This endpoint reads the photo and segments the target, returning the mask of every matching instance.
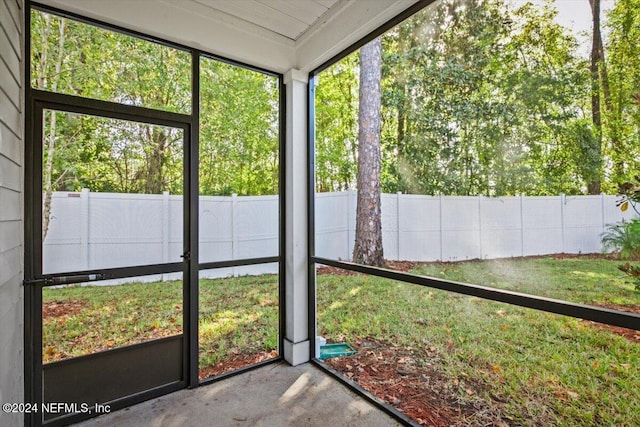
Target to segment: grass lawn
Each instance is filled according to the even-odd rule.
[[[504,420],[513,425],[628,426],[640,425],[640,343],[634,342],[580,320],[444,292],[365,275],[354,276],[323,274],[318,276],[318,333],[333,341],[353,342],[368,337],[394,345],[415,347],[418,363],[429,364],[455,383],[472,379],[476,387],[472,397],[462,387],[458,392],[461,399],[480,399],[499,408]],[[44,361],[50,361],[178,333],[182,326],[182,288],[176,281],[99,287],[72,287],[44,290],[45,310],[51,311],[44,321]],[[420,265],[413,272],[458,281],[488,285],[591,304],[640,305],[640,294],[622,279],[616,261],[593,259],[563,259],[540,258],[531,259]],[[202,368],[239,354],[275,350],[278,324],[277,276],[266,275],[200,281],[200,359]]]
[[[478,398],[493,404],[499,402],[504,419],[516,425],[617,425],[640,426],[640,377],[638,370],[640,359],[640,344],[596,328],[584,321],[397,282],[370,276],[318,275],[318,332],[331,340],[354,342],[363,337],[371,337],[397,345],[414,347],[425,357],[418,362],[436,365],[443,374],[456,382],[474,378]],[[640,295],[620,277],[616,261],[585,259],[540,259],[433,264],[417,267],[414,272],[454,280],[496,286],[588,303],[613,302],[617,304],[640,305]],[[460,400],[469,398],[467,390],[460,387]]]
[[[70,286],[62,288],[44,288],[43,293],[44,318],[43,325],[43,362],[48,362],[137,343],[156,338],[182,333],[182,282],[172,282],[134,283],[112,286]],[[200,369],[206,368],[234,355],[274,351],[277,346],[278,322],[278,278],[275,274],[221,279],[200,279],[200,317],[199,321]]]

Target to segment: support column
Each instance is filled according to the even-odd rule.
[[[286,193],[285,226],[286,242],[285,265],[286,300],[286,327],[284,341],[284,359],[293,366],[310,361],[310,343],[308,333],[308,266],[307,187],[307,99],[308,77],[306,73],[293,69],[285,73],[284,80],[286,87],[286,157],[285,170],[286,178],[285,189]]]

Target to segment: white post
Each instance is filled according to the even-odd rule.
[[[308,78],[307,74],[292,68],[283,76],[286,87],[286,159],[285,171],[286,205],[285,209],[286,221],[285,228],[286,242],[285,265],[286,323],[284,342],[284,359],[294,366],[309,361],[310,357],[308,282],[307,174],[307,104]]]
[[[525,244],[524,222],[524,195],[520,193],[520,221],[521,231],[520,229],[521,235],[521,256],[524,257],[525,255],[525,248],[524,250]]]
[[[401,221],[400,220],[401,210],[400,206],[401,202],[401,192],[397,192],[396,209],[397,207],[396,214],[396,219],[397,241],[397,258],[396,258],[398,261],[402,260],[401,257],[401,253],[400,249],[401,245],[400,226]]]
[[[90,213],[89,206],[90,189],[83,188],[80,193],[81,209],[81,227],[80,231],[81,235],[81,243],[83,260],[83,264],[86,270],[90,270],[91,268],[90,264],[89,243],[89,217]]]
[[[357,196],[357,192],[353,190],[348,190],[347,193],[347,252],[344,259],[350,260],[353,252],[352,243],[355,242],[355,221],[352,221],[352,218],[355,218],[355,200]]]
[[[163,191],[162,196],[162,263],[169,263],[169,245],[170,223],[170,199],[168,191]],[[165,279],[164,275],[161,275],[161,282]]]
[[[604,233],[606,229],[605,207],[605,194],[603,193],[601,193],[601,216],[602,222],[601,220],[602,229],[602,233]]]
[[[238,201],[236,192],[231,195],[231,219],[232,225],[231,229],[232,237],[232,259],[234,260],[239,259],[239,239],[237,227],[238,227],[238,221],[236,220],[236,216],[238,212],[237,205]],[[238,276],[237,267],[232,268],[234,278]]]
[[[479,242],[479,250],[480,254],[479,259],[484,259],[483,252],[482,231],[481,202],[482,204],[482,195],[478,195],[478,212]]]
[[[440,261],[444,263],[444,259],[443,257],[444,253],[443,249],[444,243],[444,238],[443,234],[444,229],[443,224],[443,196],[441,193],[439,196],[439,222],[440,234],[439,232],[440,240]]]
[[[563,194],[560,195],[561,209],[561,240],[562,244],[561,249],[562,249],[561,253],[565,253],[565,210],[566,196]]]

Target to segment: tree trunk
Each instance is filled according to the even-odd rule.
[[[380,187],[381,157],[380,140],[381,118],[381,39],[377,38],[363,47],[360,52],[359,124],[358,164],[357,179],[358,191],[356,217],[356,237],[353,255],[353,261],[361,264],[377,266],[384,266],[381,223],[381,204]]]
[[[601,92],[605,110],[604,121],[606,126],[609,130],[608,135],[611,148],[615,154],[613,160],[613,177],[619,179],[625,175],[625,167],[623,159],[625,148],[621,136],[620,124],[622,115],[622,110],[619,105],[614,108],[611,91],[603,43],[600,29],[599,14],[600,9],[598,3],[598,19],[597,28],[594,21],[594,36],[592,52],[593,57],[593,47],[597,48],[597,70],[599,77],[599,89]],[[590,0],[592,3],[592,13],[596,13],[593,8],[595,0]],[[592,67],[591,72],[595,72]]]
[[[47,155],[46,161],[43,167],[43,196],[42,241],[46,240],[50,222],[53,187],[53,162],[56,151],[55,144],[57,136],[57,124],[55,111],[49,111],[50,119],[49,133],[44,142]],[[62,19],[59,25],[59,34],[58,53],[54,69],[56,73],[52,76],[51,91],[56,93],[64,55],[65,31],[65,25]],[[47,65],[46,49],[42,61],[39,75],[37,80],[39,85],[43,85],[39,89],[45,89],[47,79],[46,75]],[[43,46],[47,46],[47,39],[50,27],[50,21],[47,17],[47,25],[43,40]]]
[[[602,41],[600,29],[600,0],[590,0],[592,15],[592,44],[590,69],[592,85],[591,86],[591,98],[592,122],[596,133],[595,146],[592,147],[594,155],[601,160],[603,134],[602,136],[602,124],[600,100],[600,70],[603,60],[603,54]],[[587,184],[588,194],[599,194],[601,191],[600,167],[598,170],[591,171]]]

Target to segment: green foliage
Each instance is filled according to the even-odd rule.
[[[628,262],[618,266],[618,269],[625,273],[630,278],[631,278],[636,290],[640,291],[640,265],[633,265]]]
[[[191,113],[191,57],[189,53],[39,11],[32,10],[31,85],[37,89],[186,114]],[[147,193],[156,194],[166,191],[176,194],[183,193],[184,133],[178,129],[72,114],[46,112],[45,116],[43,174],[44,191],[78,191],[83,188],[103,192]],[[204,58],[201,65],[200,192],[209,195],[224,195],[235,193],[242,195],[277,194],[279,175],[278,143],[279,139],[279,90],[277,78]]]
[[[214,60],[203,58],[201,62],[201,90],[200,97],[201,105],[200,128],[200,194],[213,195],[229,195],[233,193],[241,195],[271,195],[278,194],[279,170],[279,110],[278,105],[279,95],[278,82],[276,78],[240,68]]]
[[[321,74],[319,84],[316,89],[316,184],[318,191],[322,192],[347,190],[355,187],[357,159],[357,140],[358,130],[357,126],[359,93],[358,92],[358,76],[359,56],[354,53],[333,65]]]
[[[619,253],[621,259],[640,259],[640,219],[634,219],[630,221],[625,221],[607,226],[607,230],[602,234],[602,239],[603,248],[608,251],[614,251]]]
[[[35,10],[31,10],[31,86],[37,89],[182,113],[189,113],[191,109],[191,57],[189,53],[147,41]]]
[[[636,63],[639,53],[637,0],[626,0],[618,3],[607,20],[610,31],[621,33],[610,40],[605,49],[611,53],[610,75],[612,82],[610,90],[620,110],[618,120],[608,113],[603,117],[605,142],[600,144],[599,130],[591,124],[590,104],[591,86],[588,58],[584,57],[573,34],[555,21],[556,10],[552,2],[514,7],[501,0],[444,0],[436,2],[383,35],[382,178],[383,191],[426,194],[509,195],[524,193],[532,195],[585,194],[589,183],[604,180],[603,189],[614,190],[612,178],[618,169],[628,173],[637,162],[631,153],[638,151],[638,108],[631,108],[629,94],[640,90]],[[318,191],[326,191],[353,186],[355,171],[351,168],[357,131],[348,117],[357,117],[357,102],[339,87],[347,85],[351,94],[356,93],[353,55],[321,73],[317,94],[317,163]],[[612,130],[618,122],[626,123],[625,138],[615,138]]]
[[[628,181],[640,168],[640,105],[634,101],[640,93],[640,0],[618,0],[615,6],[607,17],[608,42],[605,47],[607,58],[607,68],[611,95],[610,108],[605,109],[604,116],[604,132],[609,144],[608,150],[612,166],[610,179],[612,183]]]
[[[604,191],[614,192],[616,182],[627,181],[640,166],[640,109],[634,101],[640,91],[640,0],[619,0],[604,21],[607,27],[605,49],[608,93],[603,95],[603,144],[599,144],[601,132],[590,123],[590,77],[588,60],[580,54],[573,34],[554,20],[556,12],[551,2],[513,6],[503,0],[439,0],[383,35],[382,118],[382,191],[429,194],[492,195],[585,194],[588,184],[601,178]],[[32,88],[183,113],[191,111],[191,58],[188,53],[41,12],[32,11]],[[278,84],[275,78],[204,58],[201,64],[200,182],[202,194],[276,194],[278,186]],[[99,125],[93,117],[60,117],[53,126],[49,117],[45,134],[45,165],[52,154],[51,167],[44,170],[51,182],[51,191],[87,188],[97,191],[160,192],[181,193],[182,135],[170,129],[155,127],[149,133],[124,124]],[[319,192],[354,189],[357,163],[358,56],[356,52],[321,73],[316,91],[316,179]]]
[[[619,239],[617,244],[620,249],[622,259],[640,259],[640,218],[635,218],[629,223],[616,224],[621,229],[616,232]],[[625,182],[619,185],[619,193],[621,197],[617,204],[622,211],[626,211],[630,205],[634,211],[638,214],[637,204],[640,203],[640,176],[635,176],[635,182]],[[636,290],[640,291],[640,265],[633,265],[628,262],[618,266],[618,269],[624,272],[631,280],[635,285]]]
[[[621,196],[617,203],[617,207],[618,205],[622,211],[626,211],[630,206],[637,213],[640,215],[640,213],[637,208],[637,204],[640,203],[640,176],[635,176],[635,183],[631,181],[624,182],[618,186],[618,194]]]

